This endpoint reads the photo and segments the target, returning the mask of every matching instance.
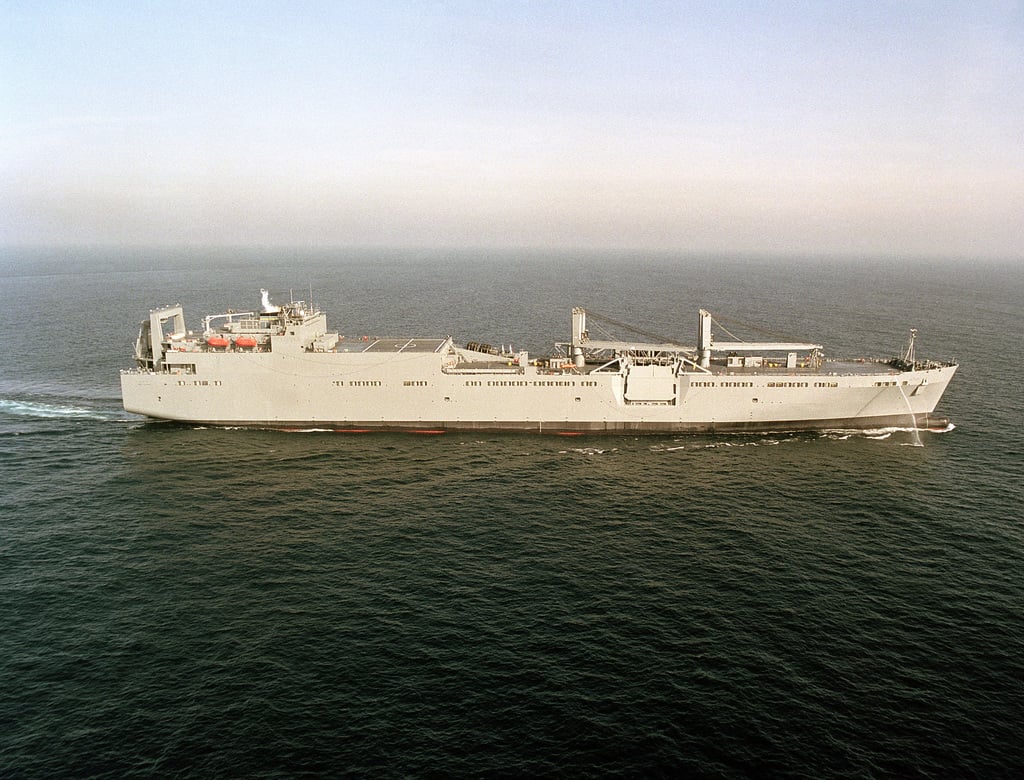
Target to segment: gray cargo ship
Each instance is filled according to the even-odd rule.
[[[619,341],[590,338],[585,309],[572,309],[570,340],[556,344],[552,355],[536,360],[525,351],[499,350],[482,343],[456,344],[452,338],[347,338],[329,330],[324,312],[299,300],[275,306],[264,289],[260,310],[206,316],[201,332],[188,331],[181,305],[156,309],[142,322],[135,349],[135,367],[120,373],[124,409],[159,420],[215,425],[279,428],[324,428],[344,431],[393,430],[419,431],[476,430],[573,433],[779,432],[830,429],[871,429],[887,427],[946,428],[949,420],[933,413],[957,367],[955,362],[921,361],[915,355],[913,330],[905,353],[890,359],[829,360],[817,343],[725,341],[715,338],[716,323],[707,311],[699,311],[695,345],[688,346],[662,340]]]

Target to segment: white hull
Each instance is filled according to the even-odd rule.
[[[451,339],[349,341],[327,332],[324,315],[292,306],[283,313],[227,315],[227,324],[200,337],[185,333],[181,307],[155,311],[140,333],[136,356],[139,367],[120,374],[125,410],[155,419],[227,426],[354,429],[479,430],[628,433],[635,432],[786,431],[822,429],[945,425],[932,415],[957,367],[953,364],[837,363],[819,360],[785,368],[783,362],[755,368],[708,361],[705,369],[665,345],[645,350],[622,343],[610,361],[607,343],[585,342],[583,311],[578,309],[579,344],[605,351],[601,360],[566,357],[530,362],[525,354],[500,356],[481,346],[457,347]]]
[[[415,353],[382,359],[382,355],[341,353],[254,354],[208,353],[188,356],[195,373],[173,368],[167,372],[126,371],[120,376],[125,410],[153,418],[219,425],[285,427],[487,429],[532,431],[679,432],[712,431],[768,431],[913,425],[911,411],[924,428],[957,367],[953,366],[906,372],[888,371],[856,375],[800,374],[683,374],[675,377],[672,398],[631,401],[624,396],[627,378],[621,374],[546,373],[532,366],[501,373],[444,373],[439,354]]]

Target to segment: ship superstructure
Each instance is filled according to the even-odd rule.
[[[474,341],[460,346],[451,338],[347,338],[328,330],[326,316],[315,306],[299,301],[275,306],[263,290],[260,310],[207,316],[201,332],[188,331],[181,305],[153,310],[141,325],[135,349],[135,367],[121,372],[124,409],[156,419],[216,425],[282,428],[316,427],[343,430],[483,430],[626,433],[742,432],[946,426],[949,422],[933,413],[957,367],[956,362],[918,361],[914,353],[914,333],[904,355],[884,360],[829,360],[816,343],[725,341],[714,338],[715,321],[707,311],[699,311],[695,346],[664,340],[627,341],[591,339],[585,309],[573,309],[570,341],[557,343],[552,355],[537,359],[522,351],[501,350]]]

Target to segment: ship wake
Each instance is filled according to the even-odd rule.
[[[132,419],[124,411],[114,411],[90,408],[74,404],[34,401],[6,398],[0,398],[0,415],[15,418],[50,419],[57,420],[128,421]]]

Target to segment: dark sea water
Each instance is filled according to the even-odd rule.
[[[1024,572],[1022,266],[923,262],[430,253],[89,251],[4,252],[0,265],[0,777],[107,776],[604,776],[608,775],[1012,777],[1024,772]],[[939,409],[957,426],[944,434],[893,431],[848,435],[646,437],[285,433],[150,425],[120,410],[118,369],[128,367],[138,323],[153,306],[182,302],[194,329],[203,313],[254,307],[260,287],[308,299],[309,288],[343,334],[454,336],[542,351],[568,335],[570,306],[580,304],[660,334],[692,340],[698,307],[827,344],[829,355],[894,355],[915,326],[920,356],[960,359],[961,368]]]

